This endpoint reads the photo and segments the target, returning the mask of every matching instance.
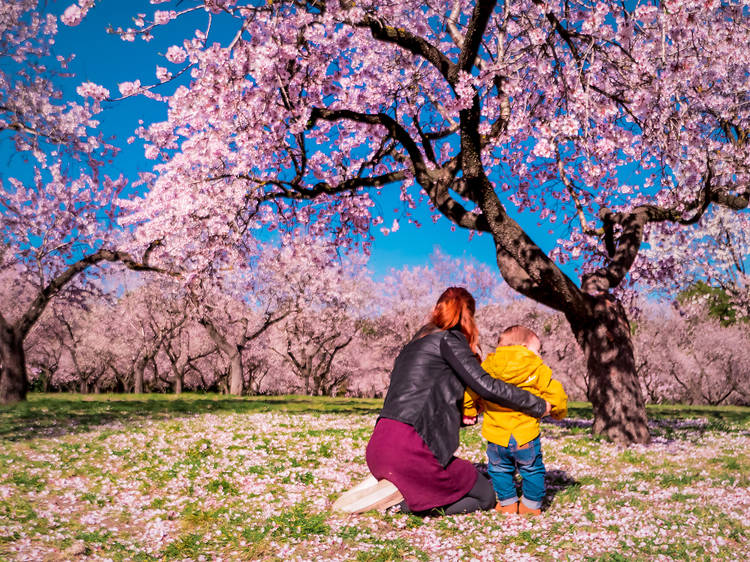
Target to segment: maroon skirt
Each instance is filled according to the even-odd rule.
[[[448,505],[465,496],[474,486],[478,474],[476,468],[468,461],[453,457],[446,467],[442,467],[435,456],[412,426],[401,422],[386,418],[380,418],[377,423],[366,449],[366,461],[373,476],[378,479],[386,479],[393,483],[402,494],[410,510],[417,512]]]

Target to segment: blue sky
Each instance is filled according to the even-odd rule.
[[[106,32],[108,26],[129,27],[136,12],[151,14],[154,8],[145,0],[100,0],[80,25],[72,28],[60,24],[56,48],[57,54],[77,53],[71,69],[77,76],[66,87],[66,94],[76,97],[75,86],[87,80],[106,86],[115,97],[119,95],[117,84],[138,79],[144,84],[153,83],[156,63],[165,66],[165,60],[156,53],[164,53],[170,45],[180,42],[185,35],[185,26],[191,23],[203,25],[205,13],[191,15],[183,22],[179,21],[158,29],[155,39],[148,43],[142,41],[126,42]],[[418,228],[392,212],[401,205],[395,185],[376,202],[385,215],[385,226],[390,226],[393,218],[400,218],[400,230],[385,236],[375,227],[370,268],[379,279],[392,268],[426,263],[436,246],[446,254],[457,257],[470,256],[496,269],[494,246],[489,235],[476,236],[469,242],[469,232],[458,229],[452,231],[450,222],[443,218],[433,224],[426,205],[420,205],[414,217],[423,224]],[[134,180],[138,172],[149,170],[153,162],[144,158],[142,148],[138,142],[128,146],[124,141],[133,134],[141,119],[147,123],[166,118],[166,108],[162,104],[142,98],[134,98],[108,104],[100,118],[105,135],[114,135],[122,150],[109,174],[114,175],[121,173]],[[232,31],[214,22],[209,38],[225,44]],[[47,3],[47,10],[59,15],[73,0],[52,0]],[[535,240],[547,251],[553,246],[553,239],[548,236]],[[177,9],[173,3],[161,5],[160,9]],[[540,230],[530,227],[529,232],[533,238]],[[523,217],[517,217],[525,227]]]

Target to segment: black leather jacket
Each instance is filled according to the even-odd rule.
[[[459,329],[439,330],[433,325],[427,325],[402,350],[395,360],[389,387],[380,416],[405,423],[415,428],[442,466],[447,466],[459,444],[459,431],[462,416],[464,390],[468,385],[481,397],[498,404],[540,418],[544,414],[546,407],[544,400],[514,386],[494,378],[484,371],[471,350],[465,337]]]

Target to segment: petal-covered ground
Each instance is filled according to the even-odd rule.
[[[649,445],[624,448],[591,437],[585,418],[542,426],[548,489],[545,512],[539,517],[504,516],[491,512],[448,517],[422,518],[391,511],[354,516],[335,514],[329,508],[336,496],[368,474],[363,453],[378,410],[368,407],[361,413],[321,413],[270,411],[256,413],[226,409],[211,413],[185,412],[161,416],[122,417],[80,428],[58,420],[36,431],[4,431],[0,440],[0,560],[252,560],[263,559],[304,560],[750,560],[750,428],[747,422],[718,423],[704,419],[661,420],[653,425],[654,441]],[[458,455],[473,461],[485,461],[478,427],[462,430],[462,443]]]

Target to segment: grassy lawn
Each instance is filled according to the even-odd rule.
[[[382,402],[375,400],[315,398],[298,396],[235,398],[204,394],[119,396],[32,395],[26,404],[0,408],[0,560],[256,560],[472,560],[750,560],[750,409],[664,406],[649,408],[654,438],[651,445],[621,448],[590,436],[590,406],[573,403],[568,421],[542,424],[548,490],[543,515],[534,519],[485,513],[439,518],[418,518],[395,510],[350,517],[329,512],[333,499],[367,474],[363,451]],[[479,428],[464,429],[458,455],[473,461],[485,461]]]
[[[27,439],[40,436],[52,436],[85,431],[104,424],[118,423],[136,425],[142,422],[169,419],[176,417],[196,416],[211,413],[219,415],[262,413],[274,411],[279,412],[331,413],[376,415],[382,406],[382,400],[297,396],[276,396],[236,397],[216,394],[184,393],[178,396],[171,394],[44,394],[37,393],[29,395],[28,401],[11,407],[0,406],[0,439],[12,440]]]

